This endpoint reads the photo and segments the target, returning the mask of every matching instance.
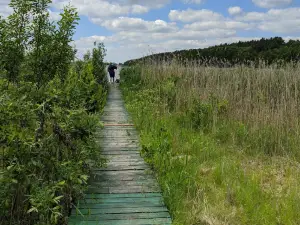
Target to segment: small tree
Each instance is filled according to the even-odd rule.
[[[100,43],[94,42],[94,48],[92,54],[93,73],[94,77],[95,77],[99,84],[106,84],[107,80],[105,68],[104,58],[106,54],[106,50],[103,43]]]
[[[13,9],[13,13],[9,16],[7,20],[5,21],[1,18],[0,27],[0,42],[1,40],[0,49],[1,55],[0,68],[4,69],[6,74],[6,78],[11,82],[17,83],[20,72],[21,65],[24,59],[26,47],[27,42],[29,37],[28,30],[30,13],[32,5],[31,1],[25,0],[12,0],[10,5]]]

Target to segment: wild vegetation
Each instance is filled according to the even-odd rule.
[[[174,219],[174,224],[205,225],[227,224],[233,225],[250,224],[263,225],[300,224],[300,196],[299,192],[300,178],[300,142],[299,124],[300,78],[300,64],[275,65],[260,65],[259,68],[238,65],[226,68],[204,66],[201,61],[184,62],[175,60],[161,61],[153,58],[135,66],[124,68],[121,73],[123,91],[127,106],[141,135],[142,153],[145,158],[153,167],[157,173],[168,206]]]
[[[171,61],[175,59],[179,61],[186,62],[187,66],[191,61],[195,61],[198,64],[221,67],[230,67],[239,64],[247,65],[252,67],[254,66],[258,67],[264,64],[270,65],[275,63],[280,66],[283,64],[294,62],[299,62],[300,58],[300,40],[290,40],[286,42],[280,37],[275,37],[273,38],[248,41],[244,42],[240,41],[236,43],[228,44],[223,44],[202,49],[194,49],[155,54],[138,59],[125,62],[125,65],[132,65],[140,62],[143,63],[146,61],[152,60]]]
[[[75,60],[76,51],[72,47],[72,37],[79,19],[76,10],[70,6],[65,7],[61,15],[61,19],[56,22],[51,22],[48,10],[50,0],[29,1],[25,0],[12,0],[10,4],[14,11],[8,18],[0,18],[0,150],[1,154],[0,175],[0,223],[13,225],[22,224],[64,224],[74,201],[81,195],[85,188],[90,166],[94,163],[103,163],[99,155],[99,149],[93,138],[96,129],[101,126],[98,115],[105,103],[106,90],[105,67],[103,60],[105,54],[104,45],[96,43],[92,52],[85,55],[84,60]]]

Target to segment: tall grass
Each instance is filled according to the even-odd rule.
[[[146,159],[157,172],[164,194],[166,202],[174,218],[174,224],[231,224],[300,224],[299,186],[300,168],[299,139],[299,97],[300,65],[287,65],[283,68],[278,65],[267,66],[263,64],[258,68],[246,66],[238,66],[227,68],[208,67],[196,62],[160,61],[149,61],[134,67],[124,69],[121,74],[122,85],[128,107],[141,134],[142,152]]]
[[[299,117],[300,107],[299,103],[300,97],[300,65],[289,65],[283,68],[278,68],[277,64],[267,67],[263,65],[260,69],[243,66],[238,66],[231,68],[226,68],[204,67],[196,63],[192,63],[184,66],[177,62],[167,63],[163,62],[157,63],[147,63],[142,66],[141,77],[142,81],[149,85],[155,86],[165,83],[165,85],[159,86],[159,92],[167,96],[164,98],[166,105],[164,110],[168,111],[172,110],[178,113],[186,112],[187,109],[191,110],[195,108],[195,101],[199,104],[208,103],[212,103],[214,112],[212,112],[212,126],[210,127],[214,133],[215,125],[224,120],[226,115],[227,120],[241,122],[248,128],[246,138],[250,138],[253,134],[259,139],[255,143],[256,147],[271,154],[279,154],[283,155],[288,154],[299,157]],[[192,117],[190,122],[194,123],[196,118]],[[220,107],[227,112],[220,113]]]

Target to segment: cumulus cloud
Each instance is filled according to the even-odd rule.
[[[185,25],[185,29],[186,28],[193,30],[203,31],[213,29],[228,29],[235,30],[242,29],[247,30],[253,27],[253,24],[236,21],[230,20],[221,20],[217,21],[210,21],[196,22],[191,24]]]
[[[155,8],[159,8],[169,3],[171,0],[150,0],[152,1],[146,0],[116,0],[112,1],[106,0],[90,0],[86,1],[78,0],[53,0],[53,6],[60,9],[64,6],[70,3],[77,8],[80,15],[84,15],[96,21],[104,20],[110,18],[123,16],[127,16],[131,14],[143,14],[149,12],[149,10]]]
[[[162,32],[162,33],[174,31],[178,29],[176,25],[176,23],[168,23],[162,20],[148,21],[146,21],[140,18],[119,17],[119,18],[111,20],[107,20],[100,24],[110,30],[117,31],[131,31],[152,32]]]
[[[228,8],[228,10],[229,14],[233,16],[241,14],[243,12],[242,8],[241,8],[237,6],[233,7]]]
[[[12,11],[12,10],[8,5],[10,2],[10,0],[0,0],[0,16],[7,17]]]
[[[243,15],[237,18],[238,20],[242,21],[247,22],[251,21],[257,24],[257,28],[263,31],[265,31],[283,34],[288,34],[299,33],[300,31],[300,8],[288,8],[286,9],[271,9],[264,13],[258,12],[252,12],[246,13]]]
[[[205,21],[209,20],[210,21],[219,20],[223,18],[224,17],[220,14],[210,10],[205,9],[199,10],[188,9],[186,10],[171,10],[169,14],[169,19],[173,21],[189,22],[200,21]]]
[[[182,0],[183,3],[188,4],[201,4],[205,1],[203,0]]]
[[[293,0],[252,0],[253,3],[257,6],[263,8],[270,8],[284,6],[289,5],[291,4]]]

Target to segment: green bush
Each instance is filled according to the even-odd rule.
[[[103,160],[94,138],[97,128],[101,127],[99,115],[105,104],[107,92],[103,59],[105,52],[103,44],[97,45],[93,51],[93,58],[75,61],[75,50],[70,46],[78,18],[76,10],[69,6],[65,8],[61,19],[56,26],[50,22],[48,8],[51,1],[32,1],[32,5],[21,1],[12,0],[11,5],[15,10],[4,22],[0,19],[0,31],[5,34],[0,37],[0,53],[3,53],[0,62],[0,147],[1,155],[0,178],[0,206],[1,224],[67,224],[67,218],[74,203],[83,193],[87,186],[87,182],[92,164],[101,166]],[[29,16],[33,14],[33,21],[26,20]],[[40,29],[35,29],[38,24]]]

